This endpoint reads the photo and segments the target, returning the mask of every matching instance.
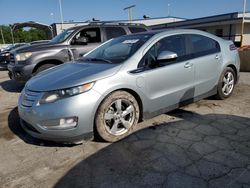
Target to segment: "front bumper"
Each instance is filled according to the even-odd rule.
[[[15,80],[19,82],[25,83],[26,82],[30,79],[32,75],[32,71],[34,66],[32,65],[23,64],[21,65],[11,63],[9,64],[8,65],[9,75],[10,79]]]
[[[26,132],[32,136],[40,139],[53,141],[60,142],[75,142],[83,139],[92,136],[94,120],[96,110],[98,106],[96,102],[100,100],[101,95],[93,90],[71,97],[59,100],[53,103],[38,105],[37,104],[42,95],[42,92],[31,107],[25,107],[22,103],[24,94],[24,90],[19,98],[18,105],[18,109],[20,120],[21,125]],[[42,126],[42,123],[47,120],[58,119],[68,117],[72,117],[74,116],[78,117],[78,125],[74,128],[58,130],[52,129],[47,129]]]

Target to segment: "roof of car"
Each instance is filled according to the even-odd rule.
[[[165,29],[157,30],[153,30],[137,33],[129,34],[132,35],[137,35],[150,34],[155,35],[157,34],[158,36],[163,35],[170,34],[168,35],[177,34],[198,34],[203,35],[205,36],[214,38],[219,39],[218,37],[214,35],[200,30],[192,29],[177,29],[171,28],[173,29]]]

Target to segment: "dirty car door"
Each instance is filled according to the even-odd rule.
[[[176,59],[169,62],[165,62],[161,63],[157,66],[146,69],[143,73],[146,83],[146,92],[149,102],[147,111],[150,113],[154,112],[158,112],[160,113],[179,106],[181,102],[185,101],[194,97],[194,68],[191,61],[191,56],[187,54],[186,49],[186,38],[182,35],[175,35],[168,37],[164,38],[157,42],[147,53],[144,57],[147,62],[147,58],[152,57],[152,51],[156,57],[163,51],[170,51],[176,53],[178,57]],[[148,66],[147,64],[143,66]]]

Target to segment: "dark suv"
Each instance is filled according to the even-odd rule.
[[[70,28],[55,37],[49,42],[45,44],[41,44],[29,46],[17,49],[17,50],[10,54],[10,64],[8,65],[9,75],[10,78],[19,82],[26,82],[30,78],[40,72],[44,70],[63,63],[66,62],[76,60],[82,57],[86,53],[98,46],[102,43],[112,38],[132,33],[144,32],[149,30],[145,25],[139,24],[113,23],[87,23],[86,25]]]

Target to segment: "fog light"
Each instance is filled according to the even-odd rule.
[[[66,117],[68,118],[63,118],[50,120],[46,120],[41,122],[42,127],[44,127],[46,129],[68,129],[75,128],[77,126],[78,122],[78,117]]]
[[[60,121],[59,126],[62,127],[72,127],[72,128],[76,126],[77,125],[77,121],[78,121],[76,117],[71,117],[69,118],[64,118],[60,119]]]

